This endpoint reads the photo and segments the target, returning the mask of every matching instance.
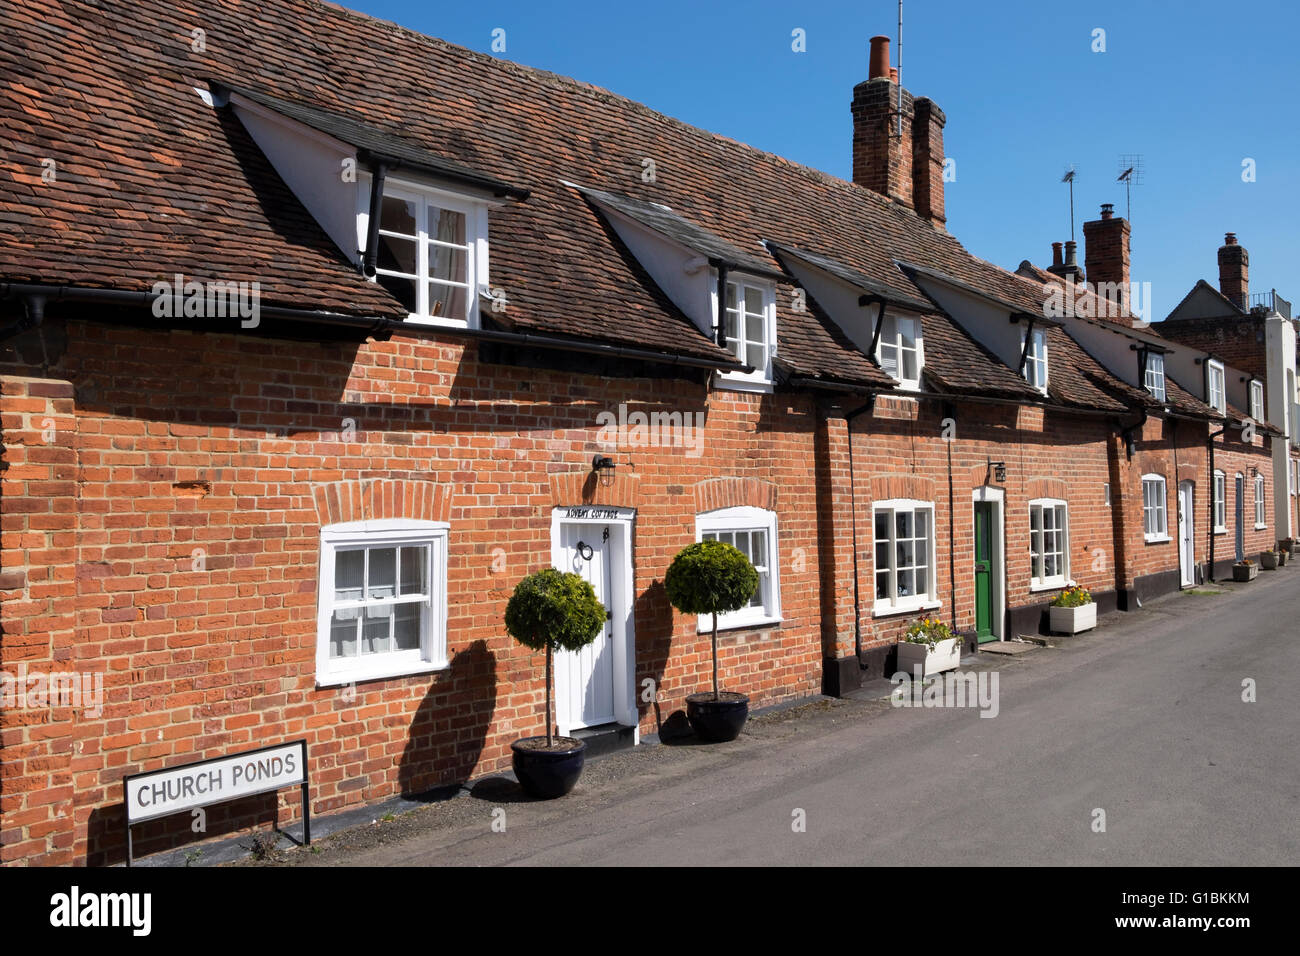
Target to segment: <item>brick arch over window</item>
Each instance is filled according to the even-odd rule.
[[[551,506],[558,507],[581,504],[602,506],[635,508],[639,507],[639,476],[619,473],[617,467],[613,483],[610,487],[602,486],[593,471],[587,470],[549,475]]]
[[[910,474],[899,475],[885,475],[873,477],[870,482],[870,491],[872,500],[879,501],[893,499],[913,499],[923,501],[935,501],[935,484],[933,480]]]
[[[318,517],[322,526],[354,521],[402,518],[415,520],[450,521],[451,491],[446,485],[429,481],[401,479],[362,479],[325,484],[314,487],[313,492]]]
[[[754,478],[727,477],[703,480],[695,485],[696,513],[703,513],[723,508],[747,506],[773,511],[777,509],[777,485],[771,482]]]
[[[1199,464],[1192,462],[1181,462],[1177,468],[1177,477],[1179,481],[1190,480],[1194,482],[1198,480],[1203,472],[1204,464]]]
[[[1067,499],[1067,483],[1064,479],[1056,478],[1036,478],[1027,480],[1024,486],[1024,495],[1028,500],[1046,498],[1062,500]]]
[[[1135,458],[1135,463],[1141,474],[1156,474],[1167,477],[1170,461],[1168,455],[1150,452],[1140,453]]]

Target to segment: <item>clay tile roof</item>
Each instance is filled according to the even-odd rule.
[[[879,296],[891,304],[925,312],[932,311],[933,303],[905,291],[900,291],[834,259],[816,252],[787,246],[768,239],[765,244],[780,260],[791,259],[799,260],[817,267],[862,290],[865,294]]]
[[[499,196],[527,199],[529,191],[476,172],[443,156],[439,156],[397,135],[379,130],[339,114],[218,81],[211,81],[209,85],[217,92],[234,93],[267,107],[284,116],[327,134],[357,149],[365,157],[399,162],[404,166],[452,181],[487,190]]]
[[[624,215],[707,258],[713,263],[770,278],[785,278],[771,264],[762,262],[701,227],[677,214],[665,205],[635,199],[614,193],[573,185],[577,190],[590,199],[599,207],[604,206]]]

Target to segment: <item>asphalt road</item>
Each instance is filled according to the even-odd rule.
[[[998,715],[981,719],[978,709],[896,709],[881,701],[835,701],[757,720],[734,745],[648,747],[590,762],[577,791],[562,800],[539,804],[519,799],[513,784],[485,780],[468,795],[417,812],[386,834],[339,835],[330,849],[304,862],[329,865],[694,864],[1295,865],[1300,855],[1300,568],[1289,566],[1216,596],[1173,595],[1135,614],[1111,615],[1097,631],[1017,658],[980,663],[998,672]],[[1242,701],[1245,679],[1256,682],[1256,702]]]

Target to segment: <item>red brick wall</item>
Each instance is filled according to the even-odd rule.
[[[674,553],[694,539],[694,516],[703,504],[776,503],[783,625],[720,634],[720,682],[764,705],[818,691],[822,675],[821,544],[815,470],[816,416],[808,400],[707,391],[685,380],[618,379],[481,364],[470,347],[402,338],[357,346],[253,340],[209,333],[143,332],[90,323],[69,323],[68,351],[46,381],[4,377],[4,630],[0,670],[24,662],[105,670],[106,702],[98,719],[50,710],[3,715],[3,859],[107,863],[120,858],[121,776],[303,736],[309,740],[315,812],[461,780],[506,766],[510,741],[542,729],[543,657],[515,645],[501,625],[505,602],[520,576],[551,563],[551,508],[592,502],[635,506],[636,680],[643,733],[710,682],[709,636],[668,606],[661,580]],[[363,515],[445,516],[450,522],[448,670],[342,688],[315,689],[316,597],[321,522]],[[708,412],[701,458],[675,447],[608,448],[598,443],[597,415],[625,401],[646,409]],[[278,801],[261,798],[209,814],[209,835],[268,820]],[[187,818],[138,827],[141,851],[192,838]],[[610,491],[586,481],[595,452],[614,454],[620,478]],[[659,685],[657,707],[639,699],[645,677]],[[278,800],[282,817],[298,816],[296,793]],[[38,434],[47,417],[58,424],[47,443]],[[351,418],[354,441],[339,441]]]
[[[974,589],[973,490],[985,484],[990,462],[1006,462],[1006,482],[987,481],[1005,492],[1006,604],[1011,609],[1045,603],[1059,591],[1031,591],[1028,502],[1035,497],[1060,497],[1068,502],[1071,578],[1096,592],[1115,589],[1116,577],[1110,509],[1104,504],[1104,485],[1109,479],[1109,428],[1102,419],[1046,413],[1042,409],[973,404],[953,411],[952,441],[944,441],[945,409],[941,402],[877,398],[875,416],[855,434],[854,461],[858,463],[857,492],[864,645],[877,648],[897,641],[913,620],[930,614],[952,624],[965,631],[974,627]],[[871,539],[873,500],[901,496],[934,498],[938,595],[944,606],[937,610],[873,618],[874,552]],[[948,507],[949,451],[955,521]]]

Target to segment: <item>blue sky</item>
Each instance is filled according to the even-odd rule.
[[[1217,285],[1216,250],[1230,230],[1249,251],[1251,292],[1274,289],[1292,301],[1300,300],[1300,242],[1296,232],[1300,209],[1300,72],[1296,60],[1300,15],[1294,2],[1197,2],[1142,0],[1066,3],[1059,0],[988,3],[907,1],[904,6],[903,85],[935,100],[946,113],[945,152],[956,161],[957,180],[946,187],[949,229],[974,253],[1013,270],[1024,257],[1045,266],[1052,241],[1069,239],[1069,196],[1060,176],[1071,163],[1076,167],[1076,230],[1082,253],[1081,223],[1109,201],[1124,215],[1124,188],[1116,181],[1121,154],[1142,154],[1145,181],[1132,189],[1133,280],[1151,283],[1155,319],[1167,314],[1199,277]],[[688,122],[845,178],[851,177],[849,104],[854,84],[866,78],[868,37],[880,33],[896,38],[897,8],[895,0],[811,3],[762,2],[704,4],[669,0],[623,4],[481,2],[459,5],[413,0],[342,0],[347,6],[480,51],[491,52],[493,29],[505,29],[505,58],[585,80]],[[806,53],[792,52],[792,30],[806,30]],[[1254,160],[1255,182],[1242,181],[1245,159]],[[1105,52],[1093,52],[1096,29],[1104,30]]]

